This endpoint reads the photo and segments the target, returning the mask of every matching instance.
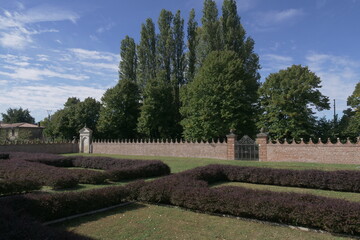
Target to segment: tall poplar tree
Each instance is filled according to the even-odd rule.
[[[185,62],[185,55],[184,51],[185,47],[184,38],[184,20],[181,16],[179,9],[174,16],[173,23],[173,33],[174,45],[173,64],[172,75],[173,97],[173,113],[174,113],[173,117],[174,131],[171,137],[180,137],[182,132],[182,128],[180,124],[181,116],[179,111],[180,107],[180,90],[181,86],[185,84],[185,77],[184,75],[186,63]]]
[[[202,20],[202,40],[206,45],[205,52],[206,50],[206,55],[212,51],[216,51],[221,50],[223,49],[222,45],[221,34],[221,27],[220,22],[218,18],[218,10],[216,4],[216,2],[212,0],[205,0],[204,3]]]
[[[121,59],[119,65],[119,81],[116,86],[107,90],[102,98],[102,105],[99,116],[99,120],[97,125],[97,129],[101,137],[118,139],[123,138],[134,138],[136,135],[137,120],[139,116],[139,112],[140,104],[139,105],[140,95],[138,85],[136,81],[136,60],[137,60],[134,40],[128,36],[127,36],[121,41],[120,52]]]
[[[126,36],[121,42],[120,57],[121,55],[121,62],[119,65],[119,79],[127,79],[136,82],[137,57],[136,50],[136,45],[134,39],[129,37],[130,36]]]
[[[157,66],[156,59],[156,41],[155,26],[151,18],[148,18],[145,24],[142,24],[141,31],[141,37],[140,42],[137,48],[138,62],[137,80],[139,87],[141,93],[145,87],[147,81],[156,77]]]
[[[174,57],[174,42],[172,30],[172,26],[173,16],[172,12],[164,9],[161,12],[158,20],[159,30],[157,46],[158,71],[164,70],[166,75],[166,79],[169,83],[171,79],[172,68],[171,64]]]
[[[195,19],[195,11],[193,8],[190,12],[189,18],[187,26],[187,45],[188,49],[187,58],[187,71],[186,78],[188,82],[192,81],[194,77],[196,69],[196,49],[198,40],[197,37],[197,31],[198,25]]]

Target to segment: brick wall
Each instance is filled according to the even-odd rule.
[[[0,145],[0,152],[27,152],[52,153],[58,154],[67,153],[77,153],[79,152],[79,148],[78,143],[30,143],[26,144],[12,144]]]
[[[116,142],[94,141],[92,145],[92,152],[95,153],[109,154],[132,155],[160,156],[183,157],[206,158],[227,159],[228,156],[227,151],[228,151],[226,142],[208,143],[209,142],[195,143],[183,142],[179,143],[175,142],[126,142]]]
[[[360,164],[360,145],[359,141],[355,144],[348,142],[343,144],[338,141],[336,144],[330,143],[313,143],[311,140],[310,143],[306,143],[302,142],[298,144],[294,143],[290,144],[286,143],[282,144],[278,142],[276,143],[267,143],[262,149],[260,146],[260,156],[263,156],[259,161],[284,162],[303,162],[326,163],[354,164]],[[262,155],[261,151],[263,151],[263,155]]]

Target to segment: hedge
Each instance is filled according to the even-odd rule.
[[[157,203],[170,204],[204,212],[224,214],[288,224],[292,225],[309,227],[328,231],[336,233],[343,233],[355,235],[360,235],[360,203],[305,194],[289,193],[280,193],[276,192],[255,190],[239,187],[229,187],[209,188],[208,184],[217,181],[222,181],[226,179],[228,174],[238,171],[238,167],[219,165],[213,165],[202,167],[154,180],[150,182],[140,181],[126,186],[130,192],[130,197],[138,201]],[[232,172],[230,168],[234,168]]]
[[[51,194],[47,193],[39,194],[34,194],[30,193],[28,194],[15,196],[10,199],[6,199],[0,200],[0,204],[11,207],[15,211],[20,214],[26,213],[41,221],[48,221],[65,217],[111,206],[119,204],[126,201],[129,195],[128,189],[122,186],[117,186],[115,187],[108,187],[77,192],[73,192],[55,193]]]
[[[68,170],[54,167],[43,164],[31,162],[15,159],[0,161],[0,177],[7,179],[27,179],[31,181],[40,181],[44,185],[50,186],[56,189],[70,188],[74,187],[78,185],[78,178]]]
[[[0,195],[17,194],[27,192],[29,192],[40,189],[42,185],[38,180],[22,178],[19,178],[15,179],[0,179]]]

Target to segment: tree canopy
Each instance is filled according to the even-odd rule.
[[[182,104],[181,112],[184,118],[181,123],[184,129],[184,135],[186,139],[199,139],[208,140],[212,138],[225,137],[232,128],[236,133],[254,135],[255,127],[254,119],[255,115],[254,103],[256,102],[257,96],[258,83],[246,78],[244,74],[245,72],[243,62],[234,51],[212,51],[206,58],[194,80],[188,84],[182,93]]]
[[[262,110],[258,124],[258,127],[267,129],[272,137],[277,138],[296,138],[312,136],[314,132],[315,118],[314,113],[314,109],[319,111],[330,108],[329,103],[329,99],[320,92],[321,84],[321,79],[307,68],[300,65],[293,65],[285,70],[281,70],[277,73],[270,74],[266,79],[264,83],[259,90]]]
[[[21,107],[19,108],[11,108],[7,109],[6,113],[2,113],[2,121],[5,123],[20,123],[22,122],[35,124],[35,119],[31,116],[30,111],[27,109],[22,109]]]

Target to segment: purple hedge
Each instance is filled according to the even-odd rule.
[[[0,195],[17,194],[27,192],[29,192],[40,189],[42,185],[39,181],[19,177],[21,178],[11,179],[0,179]]]
[[[276,222],[300,226],[315,228],[337,233],[343,233],[355,235],[360,235],[360,203],[305,194],[287,193],[280,193],[276,192],[255,190],[239,187],[227,187],[209,188],[207,183],[212,183],[216,181],[223,181],[227,179],[229,173],[239,170],[237,167],[221,165],[212,165],[210,166],[202,167],[154,180],[150,182],[139,181],[126,186],[130,191],[130,197],[136,200],[153,203],[157,203],[170,204],[204,212],[224,214],[228,214],[236,216]],[[234,168],[232,172],[230,168]]]
[[[86,212],[119,204],[126,201],[129,195],[129,192],[127,188],[120,186],[110,187],[89,190],[78,192],[71,192],[48,194],[28,194],[15,196],[7,199],[0,200],[0,205],[4,205],[10,207],[19,214],[25,213],[30,215],[41,221],[48,221]]]
[[[7,160],[0,161],[0,179],[4,178],[0,183],[0,194],[11,194],[38,189],[40,188],[31,183],[38,183],[53,187],[54,189],[73,188],[79,183],[92,184],[102,184],[108,180],[116,181],[140,178],[146,178],[170,174],[170,168],[165,164],[160,161],[131,160],[125,159],[117,159],[102,157],[61,156],[53,154],[39,153],[29,153],[13,152],[8,154],[11,158]],[[66,167],[75,167],[103,169],[103,172],[85,169],[66,169]],[[9,181],[10,178],[14,184],[14,189],[4,182]],[[24,184],[24,180],[29,180],[29,184]],[[20,180],[16,184],[16,179]]]

